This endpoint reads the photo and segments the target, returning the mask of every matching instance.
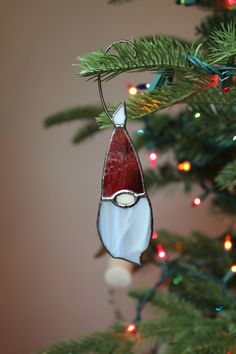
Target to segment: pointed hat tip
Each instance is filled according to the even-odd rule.
[[[124,101],[122,101],[115,111],[113,115],[114,116],[121,110],[125,110],[126,108],[126,102]]]
[[[113,121],[116,126],[124,126],[126,121],[126,104],[124,100],[118,107],[116,111],[114,112],[113,117]]]

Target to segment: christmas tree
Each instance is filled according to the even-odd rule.
[[[115,322],[107,332],[97,332],[79,340],[58,343],[45,350],[43,354],[77,354],[88,353],[111,354],[153,353],[174,354],[236,354],[236,300],[235,289],[236,259],[234,255],[236,244],[235,216],[236,212],[236,131],[234,126],[236,110],[236,87],[235,83],[236,69],[236,0],[177,0],[175,6],[197,6],[210,10],[211,15],[205,18],[197,28],[198,42],[190,43],[179,39],[154,35],[150,38],[133,39],[131,46],[120,43],[114,44],[112,54],[101,49],[78,58],[75,68],[79,68],[78,76],[94,79],[109,80],[123,72],[152,71],[152,82],[129,87],[130,97],[127,106],[128,120],[140,119],[144,127],[132,138],[137,149],[149,149],[150,168],[145,171],[145,183],[150,193],[172,184],[183,184],[186,194],[197,184],[203,191],[191,201],[192,207],[197,209],[208,197],[213,211],[229,216],[233,220],[224,233],[213,238],[196,231],[187,237],[164,230],[155,230],[149,248],[143,256],[143,265],[154,264],[159,270],[157,281],[147,289],[133,289],[128,293],[137,303],[135,315],[130,320]],[[74,108],[56,114],[46,119],[45,126],[49,127],[66,122],[87,118],[87,124],[74,136],[73,143],[78,143],[112,125],[101,107],[87,106]],[[152,320],[143,320],[142,311],[147,304],[151,304],[156,310]],[[163,155],[171,153],[174,157],[165,162],[156,165],[157,152]],[[177,104],[182,104],[175,115],[162,110]],[[117,109],[118,104],[108,109],[111,115]],[[126,1],[111,0],[110,3],[125,3]],[[105,252],[102,248],[99,255]]]

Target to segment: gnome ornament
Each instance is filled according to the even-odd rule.
[[[106,156],[103,173],[101,198],[99,206],[97,225],[100,238],[104,246],[112,257],[126,260],[140,265],[142,253],[148,248],[151,238],[152,232],[152,211],[150,202],[145,190],[141,166],[137,155],[126,129],[126,106],[123,102],[111,118],[114,128],[111,138]]]

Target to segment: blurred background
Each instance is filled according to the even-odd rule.
[[[2,354],[31,354],[58,340],[79,337],[91,331],[106,328],[114,318],[113,309],[109,302],[109,292],[103,276],[107,266],[107,257],[94,261],[94,255],[100,245],[96,229],[96,218],[98,202],[100,195],[100,184],[104,155],[110,134],[108,130],[78,146],[73,146],[69,141],[79,126],[77,122],[48,130],[43,129],[43,119],[54,112],[73,106],[99,102],[96,84],[74,76],[76,69],[71,67],[77,55],[105,47],[115,40],[152,33],[167,34],[192,40],[195,36],[194,28],[204,14],[195,7],[187,8],[176,6],[174,0],[158,0],[136,1],[136,7],[131,3],[121,6],[107,5],[106,0],[11,0],[1,0],[0,22],[1,66],[0,124],[1,163],[0,186],[1,190],[0,297],[0,311],[1,325],[0,338]],[[190,208],[191,197],[180,196],[177,188],[159,192],[152,198],[155,226],[186,233],[192,229],[201,229],[211,234],[224,231],[222,220],[207,214],[207,203],[200,208]],[[114,103],[128,94],[124,83],[129,79],[139,83],[139,76],[121,76],[106,85],[107,100]],[[156,275],[147,268],[135,276],[132,284],[149,285]],[[126,316],[132,316],[132,305],[127,301],[124,290],[117,295],[117,305]],[[140,159],[147,165],[147,154],[143,152]],[[137,129],[139,123],[132,123],[129,130]]]

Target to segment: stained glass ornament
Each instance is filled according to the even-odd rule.
[[[105,160],[102,183],[102,190],[97,221],[98,232],[101,240],[104,246],[112,257],[126,260],[137,264],[141,264],[141,257],[143,252],[148,248],[152,234],[152,212],[151,205],[144,186],[142,169],[136,152],[126,129],[126,110],[125,103],[122,103],[112,117],[114,127]]]

